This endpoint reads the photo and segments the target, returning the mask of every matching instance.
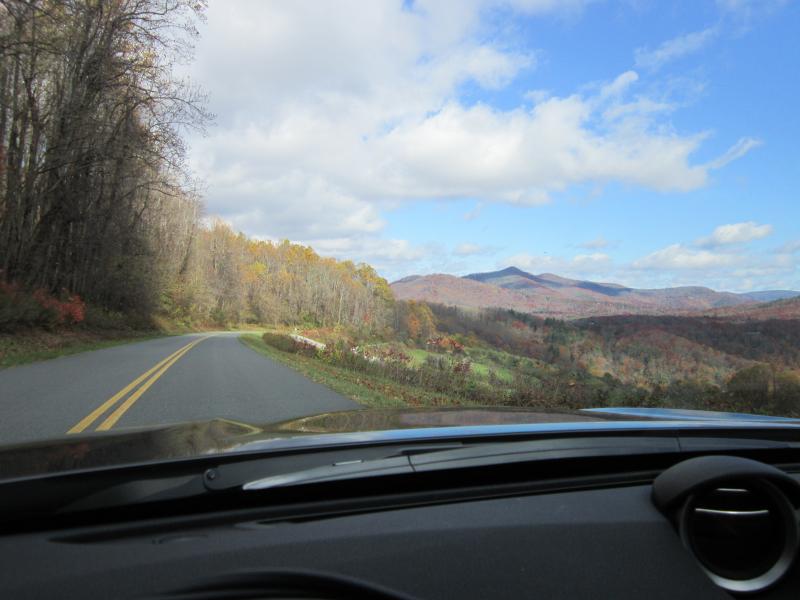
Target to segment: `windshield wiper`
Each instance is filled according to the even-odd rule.
[[[367,461],[357,460],[342,462],[280,475],[275,475],[258,479],[244,483],[240,488],[245,491],[263,490],[269,488],[308,484],[379,476],[409,474],[415,472],[407,456],[401,456]]]
[[[675,438],[661,437],[657,438],[580,438],[539,440],[519,442],[504,442],[484,443],[455,448],[432,448],[427,451],[406,452],[400,451],[400,455],[370,460],[350,460],[278,475],[273,475],[244,482],[240,488],[245,491],[255,491],[273,488],[392,475],[412,474],[421,472],[486,466],[543,460],[549,460],[579,457],[624,455],[634,453],[644,454],[678,452],[680,448]]]
[[[453,448],[430,448],[426,451],[401,452],[402,456],[396,456],[372,460],[351,460],[278,475],[273,475],[244,482],[240,488],[246,491],[391,475],[408,474],[443,470],[560,459],[710,451],[797,448],[800,444],[792,442],[744,438],[733,438],[660,436],[656,437],[585,437],[507,442],[482,443]]]
[[[6,513],[25,512],[69,513],[105,508],[175,500],[220,493],[247,493],[294,486],[451,470],[528,462],[645,455],[735,451],[799,449],[799,442],[750,437],[686,436],[677,432],[667,436],[586,436],[515,441],[453,441],[405,446],[357,446],[321,451],[251,457],[233,456],[209,457],[205,469],[197,471],[197,463],[171,466],[168,473],[158,477],[156,468],[148,467],[150,475],[132,480],[128,469],[60,475],[55,485],[46,479],[14,483],[14,492],[0,502]],[[0,483],[0,497],[4,496],[4,486]]]

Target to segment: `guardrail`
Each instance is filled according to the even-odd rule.
[[[324,350],[327,346],[325,344],[317,341],[310,338],[305,337],[298,334],[293,333],[288,336],[292,339],[297,342],[306,344],[314,347],[320,350]]]

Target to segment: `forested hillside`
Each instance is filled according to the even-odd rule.
[[[163,315],[180,324],[203,326],[250,322],[264,324],[312,322],[321,325],[347,325],[370,329],[387,324],[392,295],[386,283],[371,267],[321,258],[308,248],[284,242],[275,244],[249,240],[220,223],[204,224],[201,201],[186,165],[182,135],[188,128],[203,129],[209,122],[202,91],[175,76],[172,65],[190,59],[196,22],[203,17],[203,0],[0,0],[0,326],[72,324],[101,313],[133,316],[146,327],[151,316]]]
[[[567,399],[572,395],[583,396],[585,389],[579,382],[599,378],[609,383],[616,381],[627,386],[628,403],[708,408],[725,406],[738,410],[764,410],[771,402],[778,413],[800,410],[800,319],[771,319],[744,321],[726,318],[668,316],[626,316],[602,317],[573,321],[540,318],[517,312],[499,309],[472,312],[452,307],[431,305],[438,330],[454,336],[466,346],[486,346],[533,359],[571,378],[573,385],[562,392]],[[631,396],[631,390],[640,390]]]
[[[343,326],[365,331],[376,331],[388,325],[392,316],[393,297],[387,282],[368,265],[320,257],[311,248],[287,242],[275,243],[253,240],[235,232],[222,222],[215,222],[212,226],[199,229],[183,268],[164,295],[163,308],[175,319],[191,322],[225,324],[250,323],[266,325],[295,324],[312,324],[324,327]]]
[[[189,51],[195,20],[201,15],[204,3],[191,0],[82,1],[4,0],[0,5],[0,139],[3,168],[0,174],[0,267],[6,280],[56,293],[66,290],[99,305],[124,310],[154,308],[166,283],[182,270],[200,215],[200,206],[184,163],[185,151],[180,135],[186,127],[203,127],[207,120],[200,92],[171,75],[171,63]]]
[[[800,298],[792,297],[756,305],[716,309],[708,313],[709,316],[725,317],[734,320],[744,321],[751,320],[761,320],[768,319],[787,320],[800,319]]]

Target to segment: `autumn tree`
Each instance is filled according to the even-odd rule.
[[[234,231],[223,221],[217,220],[197,231],[185,271],[180,276],[167,297],[166,310],[178,318],[219,324],[245,322],[264,324],[311,324],[326,327],[340,326],[365,331],[375,331],[387,326],[394,299],[389,285],[372,267],[320,256],[309,247],[284,241],[278,243],[254,240]]]
[[[199,220],[199,203],[184,165],[185,150],[180,135],[185,127],[201,127],[207,119],[200,92],[173,76],[173,63],[189,56],[195,21],[203,16],[204,2],[196,0],[0,0],[0,151],[5,161],[0,175],[0,269],[4,278],[51,291],[72,290],[105,307],[129,310],[151,310],[168,279],[182,269]]]
[[[800,416],[800,374],[793,372],[784,371],[777,374],[775,378],[774,400],[778,413],[789,416]]]
[[[727,383],[727,391],[737,403],[741,403],[743,407],[750,409],[759,409],[765,407],[774,388],[774,375],[770,366],[763,364],[757,364],[737,371]]]

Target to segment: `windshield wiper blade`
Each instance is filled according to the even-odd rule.
[[[242,484],[242,489],[246,491],[262,490],[277,487],[365,478],[370,477],[390,475],[410,474],[414,472],[408,456],[401,456],[367,461],[357,460],[347,461],[285,474],[269,476]]]
[[[797,443],[764,439],[663,436],[584,437],[504,442],[494,442],[439,448],[432,446],[416,449],[401,450],[394,456],[369,460],[352,460],[255,479],[242,484],[241,489],[247,491],[391,475],[408,474],[450,469],[471,468],[504,464],[575,458],[604,457],[688,452],[783,449],[800,447]]]
[[[241,489],[247,491],[263,490],[271,488],[403,474],[410,474],[428,471],[487,466],[499,464],[580,457],[679,452],[680,446],[674,437],[607,437],[603,438],[575,438],[481,443],[454,448],[450,447],[440,448],[430,447],[400,450],[397,455],[373,460],[353,460],[255,479],[242,484]]]

